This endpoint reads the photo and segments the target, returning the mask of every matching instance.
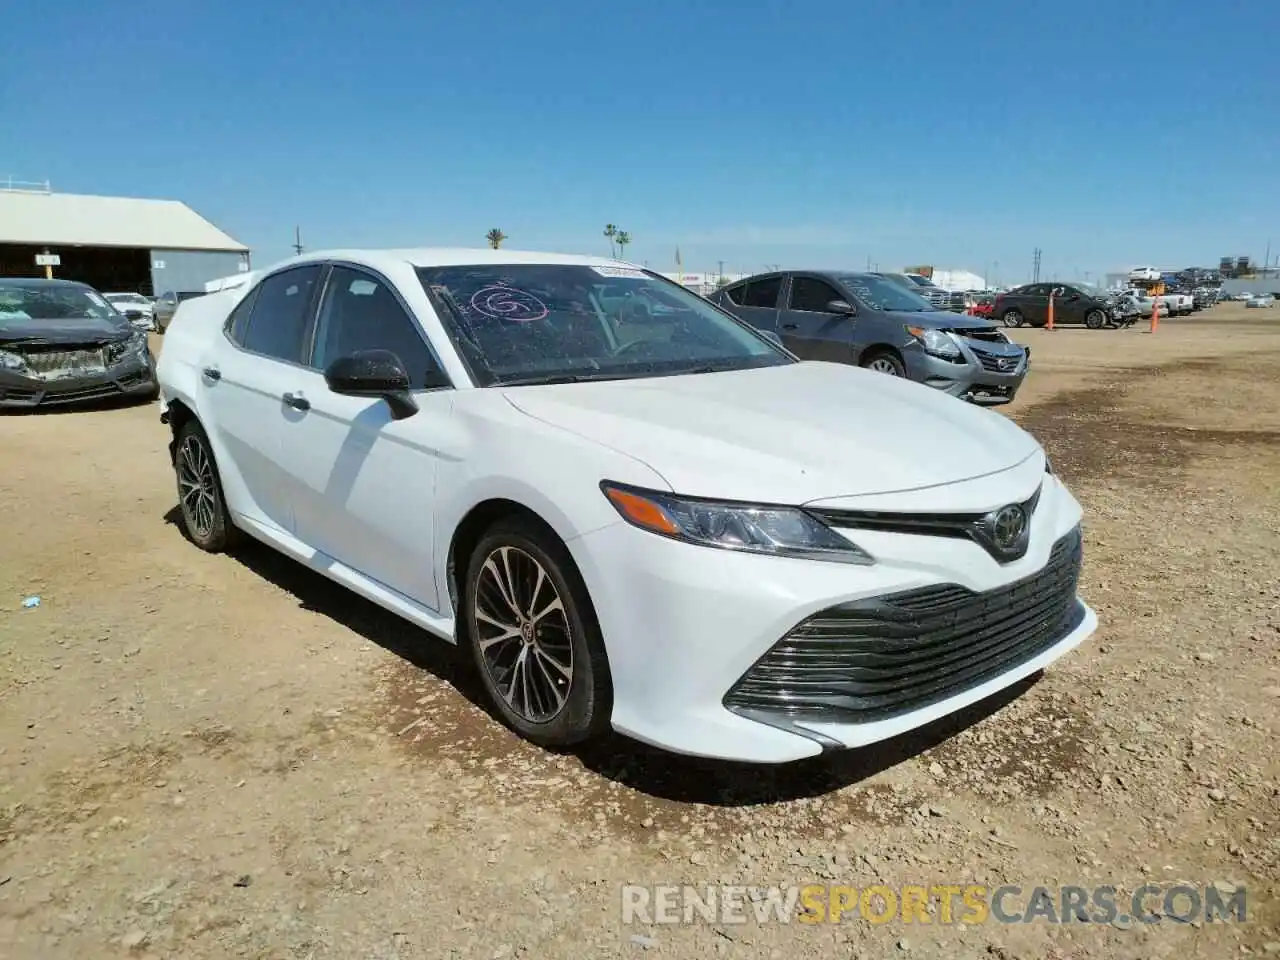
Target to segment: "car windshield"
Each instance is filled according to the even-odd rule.
[[[935,287],[932,281],[922,276],[917,275],[907,274],[908,279],[918,286],[929,288]]]
[[[1099,299],[1104,298],[1108,295],[1100,288],[1091,284],[1083,283],[1077,283],[1073,285],[1082,293],[1092,298]]]
[[[854,295],[860,301],[867,306],[878,310],[900,312],[932,312],[935,308],[920,295],[900,284],[886,278],[872,274],[844,274],[838,278]]]
[[[103,295],[105,299],[114,304],[119,303],[127,303],[144,304],[147,302],[145,298],[139,294],[133,293],[107,293]]]
[[[768,340],[684,287],[637,268],[576,264],[483,264],[418,268],[419,278],[472,372],[483,385],[564,380],[621,379],[766,367],[796,362]]]
[[[113,319],[119,316],[116,310],[96,292],[81,287],[56,285],[7,284],[0,280],[0,320],[14,319],[63,320]]]

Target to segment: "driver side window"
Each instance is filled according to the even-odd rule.
[[[379,349],[395,352],[409,374],[411,389],[420,390],[440,386],[446,379],[415,323],[398,301],[385,281],[364,272],[336,265],[331,272],[317,319],[311,365],[322,371],[337,359],[359,351]]]

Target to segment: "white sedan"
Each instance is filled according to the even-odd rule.
[[[1040,670],[1089,637],[1097,619],[1076,594],[1082,555],[1081,511],[1033,438],[1007,419],[919,385],[835,363],[799,362],[771,339],[661,276],[618,261],[491,249],[310,253],[267,270],[254,284],[184,302],[170,327],[159,367],[184,528],[195,545],[218,552],[246,533],[436,635],[468,648],[497,713],[516,731],[539,744],[562,748],[612,729],[676,752],[760,762],[782,762],[879,741],[945,716]]]
[[[154,305],[152,301],[142,294],[131,292],[107,292],[102,295],[118,311],[124,314],[135,314],[134,324],[149,330],[154,328]]]

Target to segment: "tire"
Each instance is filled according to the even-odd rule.
[[[215,459],[206,433],[197,421],[191,419],[179,430],[174,449],[174,463],[183,533],[190,541],[201,549],[213,553],[222,552],[235,545],[241,539],[241,532],[233,524],[226,505]]]
[[[463,602],[473,659],[488,697],[504,723],[529,741],[555,750],[570,747],[598,737],[609,729],[612,707],[612,683],[602,637],[589,594],[565,546],[548,530],[527,518],[501,518],[483,534],[468,561]]]
[[[1020,327],[1025,324],[1025,318],[1021,312],[1015,308],[1011,308],[1003,313],[1001,319],[1004,326],[1013,328]]]
[[[1108,319],[1107,315],[1101,310],[1094,309],[1087,312],[1085,316],[1085,324],[1088,329],[1095,330],[1102,329],[1107,325]]]
[[[890,350],[881,349],[872,351],[863,358],[861,365],[868,370],[898,377],[906,377],[905,368],[900,358]]]

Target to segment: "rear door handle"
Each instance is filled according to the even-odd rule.
[[[285,393],[282,398],[285,404],[296,410],[303,411],[309,410],[311,406],[308,400],[300,394]]]
[[[222,375],[219,369],[212,367],[205,367],[202,372],[203,376],[214,381],[220,380]]]

